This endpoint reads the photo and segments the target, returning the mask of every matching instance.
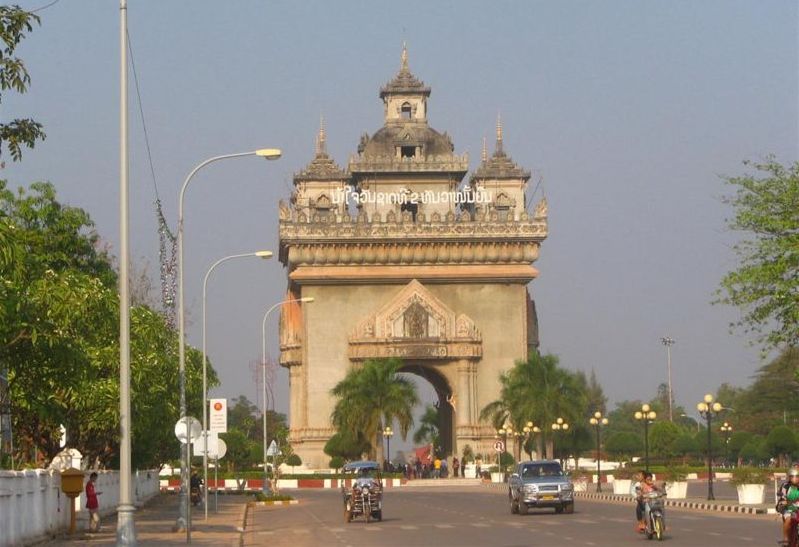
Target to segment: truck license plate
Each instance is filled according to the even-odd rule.
[[[553,500],[555,497],[552,495],[545,495],[541,497],[543,498],[541,499],[546,500]]]

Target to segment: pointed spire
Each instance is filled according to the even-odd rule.
[[[401,65],[400,72],[409,72],[407,47],[405,41],[403,41],[403,44],[401,58]]]
[[[482,142],[482,148],[481,159],[483,163],[484,163],[488,161],[488,157],[487,140],[485,136],[484,135]]]
[[[498,113],[497,119],[496,130],[496,144],[495,155],[503,155],[503,141],[501,115]]]
[[[324,117],[320,115],[320,122],[319,131],[316,140],[316,149],[315,151],[317,156],[326,154],[326,138]]]

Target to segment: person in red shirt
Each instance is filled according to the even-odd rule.
[[[99,531],[100,527],[99,504],[97,496],[102,494],[102,492],[96,492],[95,485],[98,476],[96,472],[92,472],[85,488],[86,498],[86,508],[88,509],[90,517],[89,528],[90,533]]]

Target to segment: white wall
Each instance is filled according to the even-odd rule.
[[[22,545],[68,530],[70,520],[69,499],[60,490],[60,475],[57,471],[45,470],[27,470],[25,471],[0,471],[0,547]],[[98,471],[98,480],[96,490],[104,493],[98,497],[102,516],[114,513],[119,500],[119,473],[115,471]],[[140,471],[133,475],[134,495],[134,503],[141,505],[159,492],[158,471]],[[75,500],[77,512],[78,529],[85,528],[88,521],[88,515],[85,509],[85,493]],[[86,471],[86,481],[91,471]]]

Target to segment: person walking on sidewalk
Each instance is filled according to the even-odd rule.
[[[98,476],[96,472],[92,472],[85,488],[86,500],[86,507],[88,510],[90,516],[89,525],[89,532],[98,532],[100,528],[99,504],[97,496],[102,494],[102,492],[97,492],[95,486]]]

